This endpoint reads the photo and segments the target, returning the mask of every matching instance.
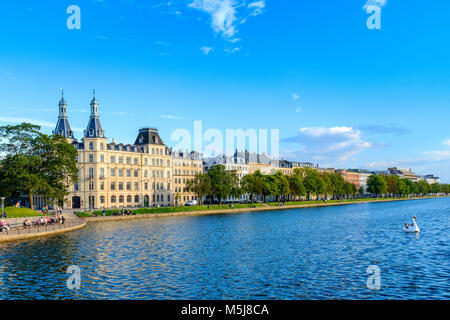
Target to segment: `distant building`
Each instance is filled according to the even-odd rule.
[[[360,174],[359,172],[344,170],[346,169],[344,169],[336,170],[336,172],[340,174],[344,179],[347,182],[349,182],[355,185],[358,190],[360,186]]]
[[[362,187],[365,194],[367,191],[367,183],[368,179],[372,174],[373,176],[373,172],[370,171],[365,169],[348,169],[347,171],[360,173],[359,174],[359,185],[360,189]]]
[[[393,168],[389,168],[387,169],[389,173],[390,174],[399,176],[399,177],[408,179],[412,181],[418,181],[418,176],[410,169],[394,167]]]
[[[248,174],[248,166],[245,159],[245,152],[236,150],[233,155],[229,156],[223,154],[216,157],[203,159],[203,170],[206,174],[213,167],[217,165],[223,165],[226,170],[232,171],[236,171],[239,179],[243,177]],[[248,195],[246,194],[239,199],[232,198],[224,199],[223,200],[231,201],[248,200]]]
[[[245,160],[247,164],[248,168],[248,173],[251,174],[259,170],[261,174],[265,175],[274,173],[275,169],[274,167],[275,165],[275,161],[273,161],[264,153],[260,154],[252,153],[245,151]]]
[[[425,181],[430,184],[439,183],[441,182],[439,177],[437,177],[431,174],[427,175],[425,175],[424,178]]]
[[[196,194],[192,192],[185,191],[186,184],[190,180],[194,179],[195,175],[203,172],[203,167],[202,154],[194,151],[191,152],[187,151],[184,152],[180,151],[172,151],[173,175],[174,191],[174,195],[175,205],[184,205],[185,202],[193,200],[198,200]]]

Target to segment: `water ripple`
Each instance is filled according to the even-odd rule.
[[[0,245],[0,299],[272,299],[449,299],[450,252],[448,248],[450,223],[450,198],[402,202],[384,203],[227,215],[171,218],[98,223],[90,223],[85,229],[56,236]],[[381,270],[381,290],[376,291],[366,288],[367,275],[366,270],[369,265],[378,265]],[[78,265],[81,269],[81,290],[68,290],[66,269],[71,265]],[[420,235],[404,234],[401,227],[416,214],[422,231]]]

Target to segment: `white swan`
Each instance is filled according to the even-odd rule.
[[[408,228],[404,227],[403,230],[404,232],[411,233],[419,233],[420,231],[420,229],[416,221],[416,217],[414,215],[412,226],[408,226]]]

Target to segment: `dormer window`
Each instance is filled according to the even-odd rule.
[[[95,130],[91,129],[89,131],[89,136],[92,137],[94,136],[94,131]]]

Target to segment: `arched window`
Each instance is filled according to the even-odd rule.
[[[139,203],[139,195],[135,195],[134,200],[135,203]]]
[[[116,196],[111,196],[111,203],[115,203],[116,201]]]
[[[122,195],[120,196],[119,197],[119,203],[123,203],[124,201],[124,196]]]
[[[132,201],[132,197],[133,196],[129,195],[127,197],[127,203],[131,203]]]

